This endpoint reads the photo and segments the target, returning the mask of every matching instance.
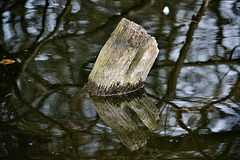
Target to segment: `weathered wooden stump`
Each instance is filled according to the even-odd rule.
[[[88,81],[86,88],[90,94],[100,96],[120,94],[128,93],[141,87],[143,83],[146,79],[149,72],[159,52],[155,38],[148,35],[145,29],[139,25],[124,18],[119,22],[119,23],[115,30],[112,33],[108,40],[103,47],[101,51],[89,76]]]

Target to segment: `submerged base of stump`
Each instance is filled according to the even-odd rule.
[[[141,88],[159,52],[155,38],[148,35],[145,29],[139,25],[124,18],[119,22],[119,23],[115,30],[112,33],[108,40],[103,47],[101,51],[89,76],[88,81],[86,88],[90,94],[98,96],[103,96],[125,94],[137,89]]]

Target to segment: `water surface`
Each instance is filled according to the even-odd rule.
[[[238,159],[240,155],[240,62],[240,2],[236,0],[227,0],[211,1],[203,15],[196,14],[201,10],[202,1],[157,1],[133,0],[127,1],[115,0],[111,1],[85,0],[29,0],[9,1],[5,0],[0,2],[0,60],[9,59],[16,61],[11,64],[0,64],[0,159],[70,159],[217,159]],[[124,17],[144,27],[150,35],[156,38],[160,52],[150,72],[143,89],[139,92],[122,97],[102,98],[98,99],[90,96],[83,88],[100,50],[118,23]],[[190,21],[200,15],[198,22]]]

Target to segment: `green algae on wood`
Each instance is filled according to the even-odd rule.
[[[99,55],[91,72],[89,76],[87,86],[86,84],[86,89],[93,95],[101,96],[119,94],[124,94],[140,88],[146,79],[149,72],[159,52],[155,38],[148,35],[145,29],[139,25],[124,18],[119,22],[119,23],[101,50]]]

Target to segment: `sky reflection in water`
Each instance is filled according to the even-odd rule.
[[[9,65],[0,65],[0,158],[11,159],[113,159],[121,158],[130,159],[169,159],[173,158],[212,159],[234,159],[239,157],[240,143],[239,128],[240,116],[240,79],[239,75],[240,41],[240,17],[239,2],[232,0],[212,1],[206,10],[198,25],[188,20],[200,10],[202,4],[202,0],[196,1],[108,1],[62,0],[58,1],[48,0],[23,0],[0,2],[1,24],[0,35],[0,59],[15,59],[16,63]],[[83,90],[98,53],[123,16],[143,26],[151,36],[156,37],[160,51],[159,55],[146,81],[144,89],[138,93],[124,97],[113,97],[116,101],[109,99],[96,100]],[[190,26],[197,26],[194,30]],[[115,110],[118,114],[112,114]],[[157,113],[158,118],[154,118]]]

